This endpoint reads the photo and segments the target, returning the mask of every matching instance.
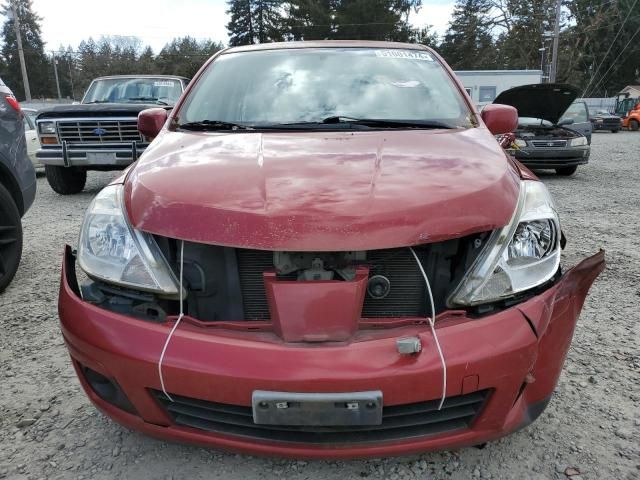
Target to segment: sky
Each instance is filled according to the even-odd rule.
[[[136,36],[142,39],[144,45],[150,45],[157,54],[163,46],[173,38],[189,35],[198,39],[209,39],[226,43],[228,39],[226,28],[227,18],[226,12],[227,6],[225,0],[107,0],[103,2],[96,2],[85,0],[32,0],[34,9],[42,18],[42,34],[47,50],[57,50],[60,45],[76,47],[81,41],[92,37],[96,40],[104,35],[119,36]],[[433,26],[437,33],[441,35],[446,29],[454,4],[454,0],[423,0],[423,5],[420,11],[411,15],[410,20],[415,27]]]

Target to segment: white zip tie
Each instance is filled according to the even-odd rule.
[[[158,364],[158,372],[162,390],[165,396],[173,403],[173,400],[166,390],[162,370],[162,365],[167,348],[174,333],[181,321],[184,315],[183,302],[183,268],[184,264],[183,260],[184,248],[184,241],[181,241],[180,264],[179,293],[180,310],[179,315],[166,340],[163,347]]]
[[[444,357],[435,328],[435,308],[432,291],[428,277],[417,255],[412,247],[409,248],[415,259],[425,281],[430,303],[431,311],[431,316],[427,317],[439,355],[443,372],[442,395],[438,410],[441,410],[445,400],[447,384],[447,369]]]

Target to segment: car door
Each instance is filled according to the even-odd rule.
[[[593,127],[589,117],[589,113],[588,108],[585,102],[574,102],[567,110],[560,120],[559,124],[565,127],[583,135],[587,138],[588,142],[591,143],[592,131]],[[566,123],[570,121],[572,123]]]
[[[25,131],[25,136],[28,156],[34,166],[37,166],[36,153],[40,148],[40,144],[35,126],[32,122],[31,118],[25,114],[23,118],[23,122]]]

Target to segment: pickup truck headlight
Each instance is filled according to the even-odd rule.
[[[574,138],[570,140],[570,146],[574,147],[581,146],[585,146],[589,143],[588,142],[586,137],[577,137],[579,138]]]
[[[113,185],[105,188],[94,199],[87,212],[81,229],[78,252],[78,263],[88,276],[114,284],[156,293],[171,297],[178,295],[178,284],[153,238],[149,235],[134,229],[127,220],[123,202],[123,185]]]
[[[558,270],[560,261],[560,224],[554,204],[545,186],[540,181],[522,181],[518,204],[511,220],[508,225],[493,232],[484,250],[478,257],[449,299],[449,306],[470,306],[502,300],[541,285],[553,278]]]
[[[38,124],[39,132],[42,134],[51,135],[55,135],[56,133],[56,126],[55,122],[39,122]]]

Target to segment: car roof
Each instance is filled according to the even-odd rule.
[[[421,44],[381,41],[347,40],[319,40],[317,41],[301,41],[283,42],[265,43],[234,47],[228,48],[222,51],[222,54],[251,51],[291,49],[314,48],[367,48],[390,49],[405,49],[433,51],[428,47]]]

